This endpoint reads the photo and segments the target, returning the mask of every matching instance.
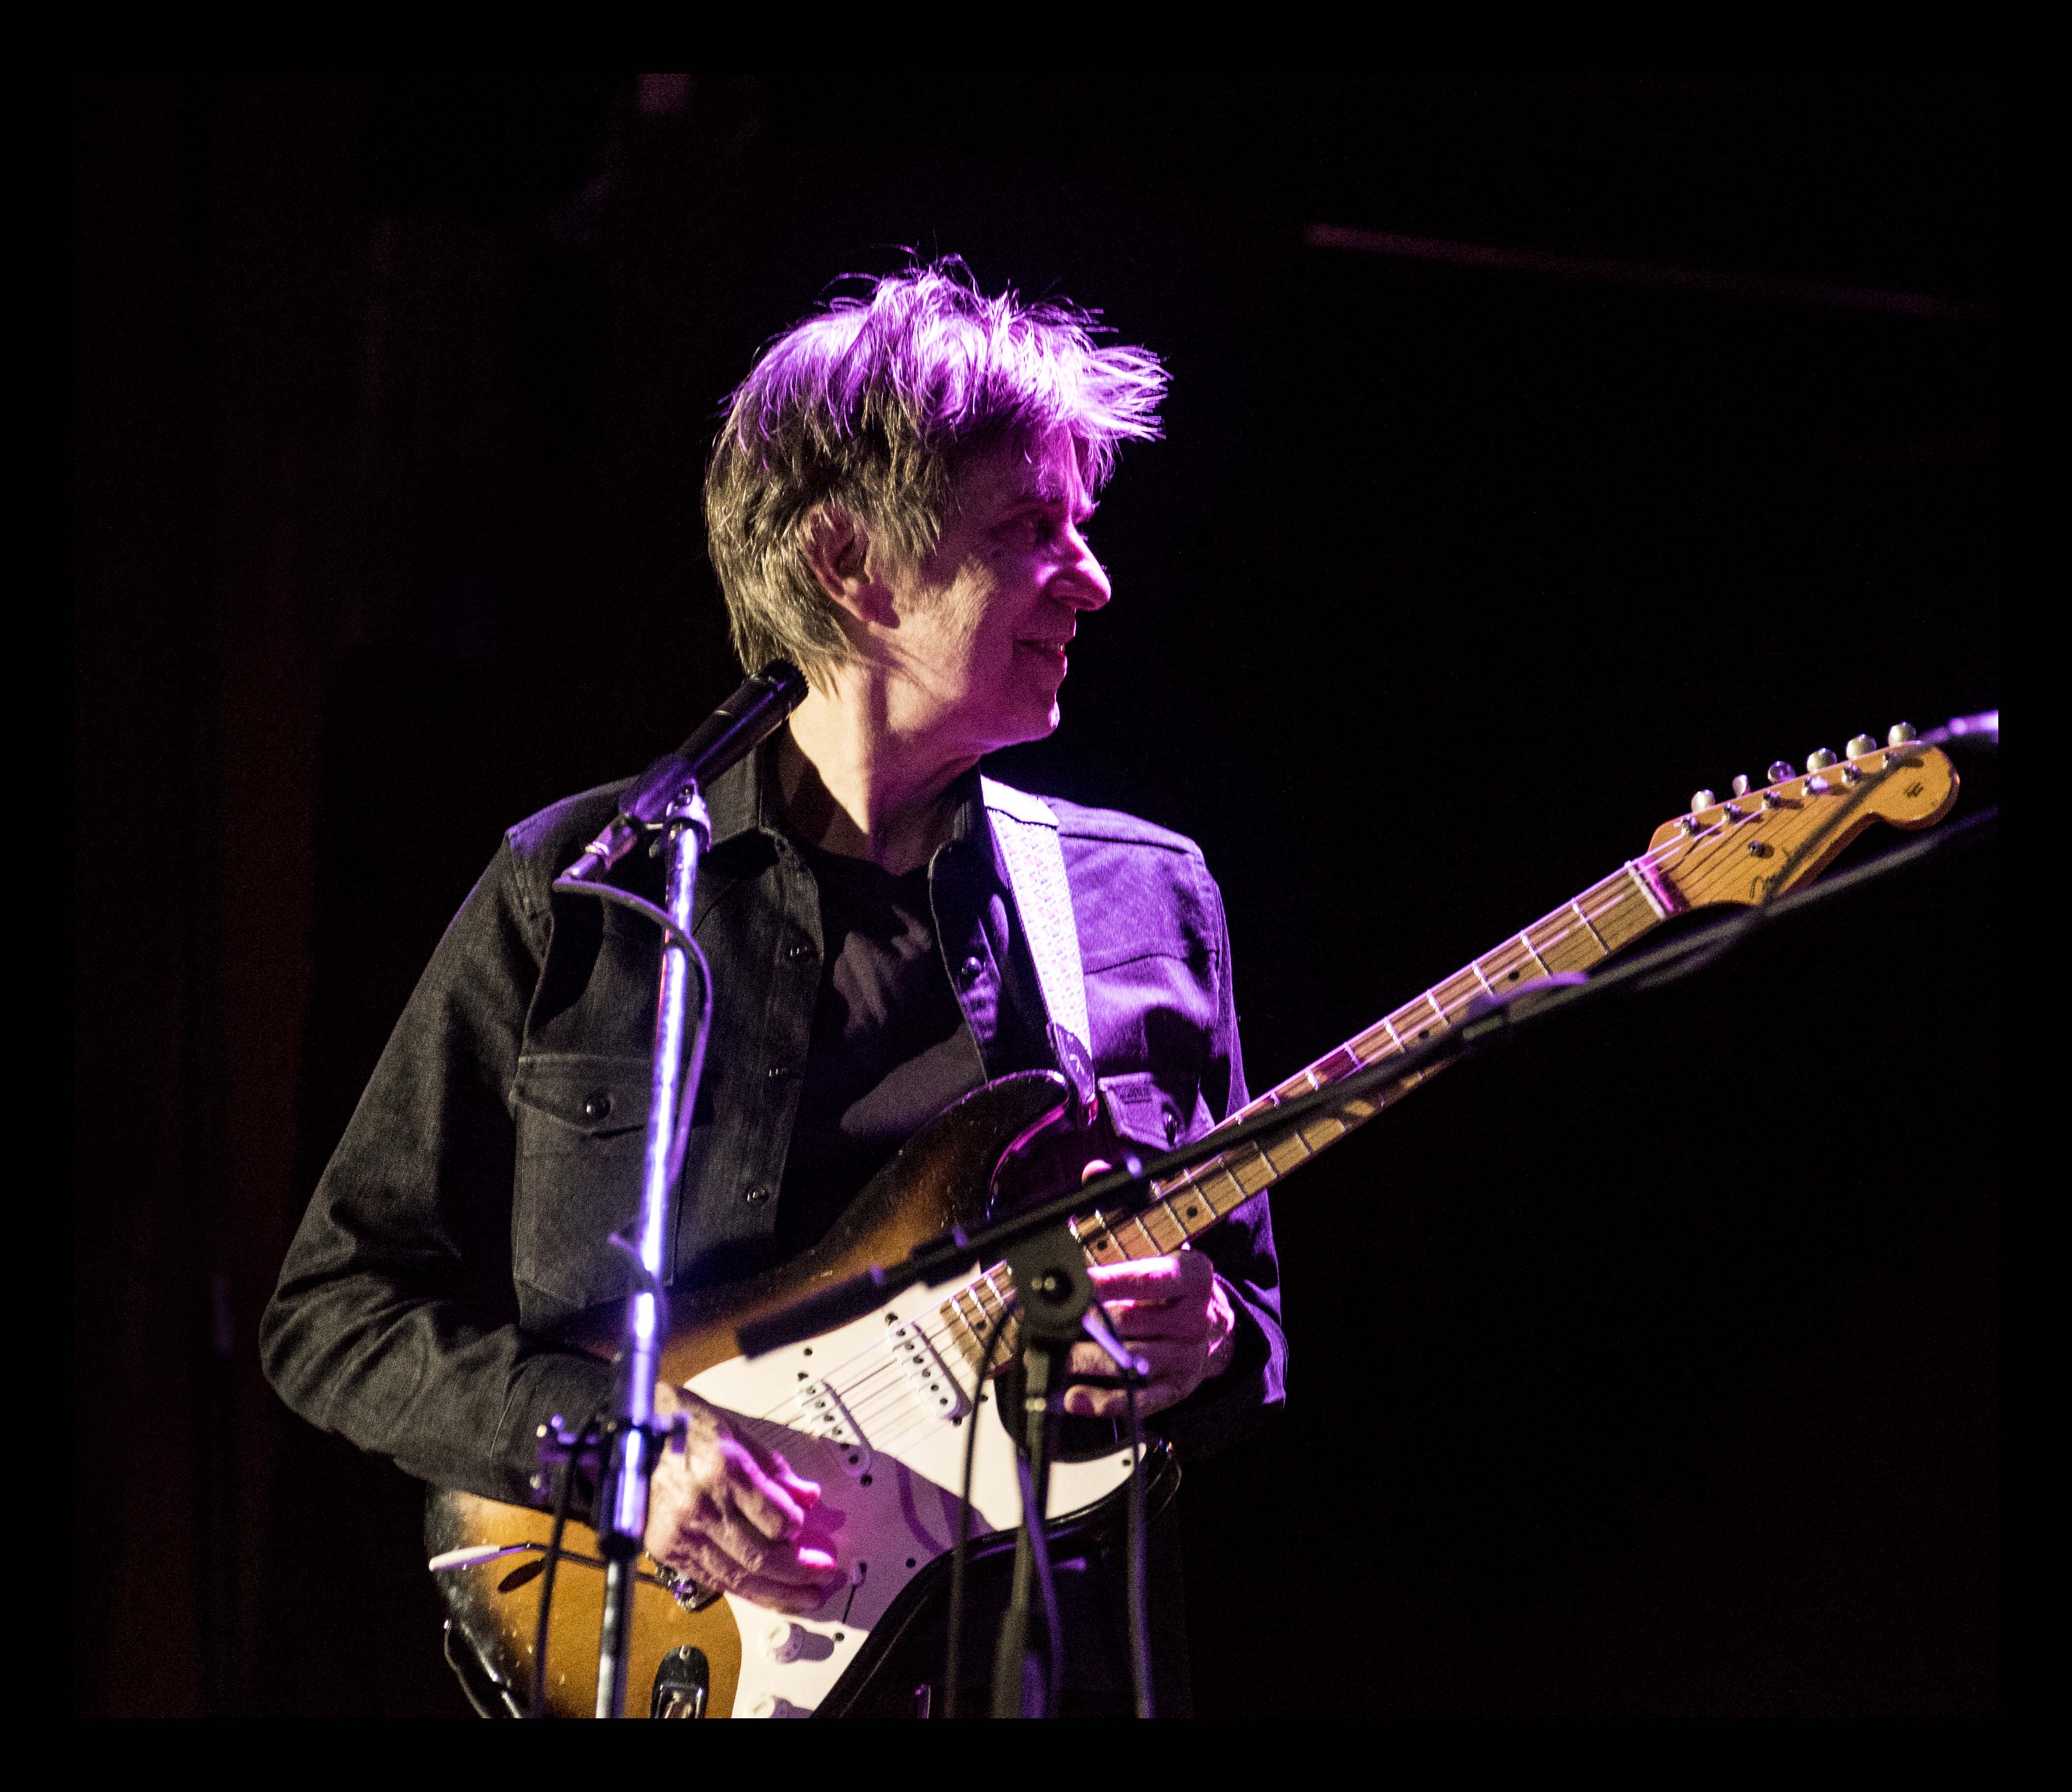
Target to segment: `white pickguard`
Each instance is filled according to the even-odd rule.
[[[831,1547],[851,1577],[816,1611],[796,1619],[728,1595],[742,1643],[734,1717],[808,1716],[862,1649],[875,1625],[914,1576],[954,1547],[968,1427],[977,1424],[972,1536],[1018,1526],[1021,1505],[1012,1445],[993,1412],[990,1385],[974,1417],[968,1415],[968,1369],[946,1347],[939,1358],[908,1329],[923,1321],[929,1334],[940,1331],[935,1300],[917,1297],[803,1344],[753,1360],[737,1357],[699,1373],[689,1385],[821,1487],[821,1502],[808,1519],[808,1539]],[[1124,1482],[1135,1459],[1126,1446],[1089,1461],[1055,1465],[1048,1494],[1049,1517],[1063,1517],[1095,1503]],[[950,1385],[945,1367],[965,1384]]]

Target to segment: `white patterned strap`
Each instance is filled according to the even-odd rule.
[[[1031,954],[1049,1020],[1071,1036],[1083,1052],[1092,1043],[1083,972],[1072,903],[1056,815],[1042,799],[982,777],[982,796]]]

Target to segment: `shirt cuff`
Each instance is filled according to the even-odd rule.
[[[554,1485],[552,1477],[541,1475],[539,1428],[557,1420],[571,1429],[610,1406],[614,1374],[611,1364],[584,1353],[549,1351],[528,1358],[516,1371],[506,1408],[499,1456],[506,1490],[491,1496],[512,1502],[543,1504],[552,1499]],[[570,1510],[579,1516],[588,1514],[590,1500],[579,1485]]]

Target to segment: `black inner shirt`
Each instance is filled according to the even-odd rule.
[[[800,849],[818,885],[824,954],[803,1085],[780,1194],[775,1243],[779,1260],[792,1256],[822,1237],[860,1190],[916,1130],[983,1079],[978,1046],[954,994],[935,938],[927,866],[897,877],[874,864],[802,845]]]

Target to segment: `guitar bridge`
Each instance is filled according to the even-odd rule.
[[[829,1382],[824,1379],[800,1385],[794,1395],[800,1416],[800,1428],[831,1444],[845,1473],[853,1480],[864,1477],[872,1466],[872,1453],[865,1435]]]
[[[911,1390],[925,1410],[940,1420],[954,1423],[968,1410],[968,1402],[931,1342],[918,1323],[910,1321],[895,1326],[887,1333],[887,1345],[904,1372]]]

